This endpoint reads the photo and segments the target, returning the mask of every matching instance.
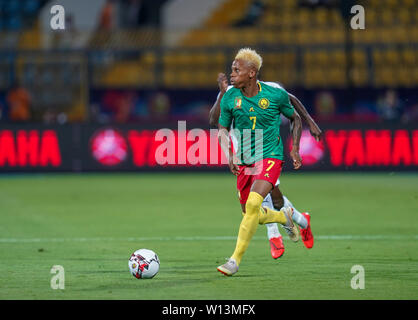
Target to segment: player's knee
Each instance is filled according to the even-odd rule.
[[[278,197],[273,198],[272,196],[272,199],[273,205],[276,210],[280,210],[284,205],[284,200],[282,196]]]
[[[260,203],[256,200],[251,198],[249,198],[246,203],[246,214],[248,214],[257,215],[260,207]]]

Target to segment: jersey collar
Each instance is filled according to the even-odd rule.
[[[261,85],[259,81],[257,81],[257,84],[259,88],[259,92],[263,91],[262,90],[262,89]]]

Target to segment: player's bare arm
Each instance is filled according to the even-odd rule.
[[[299,154],[300,141],[301,137],[302,129],[302,124],[301,119],[299,115],[296,110],[293,114],[289,119],[291,121],[290,128],[291,126],[292,141],[293,139],[292,150],[290,151],[290,155],[293,161],[293,166],[295,170],[299,169],[300,168],[302,164],[302,160]]]
[[[217,127],[220,113],[220,102],[222,98],[228,87],[228,81],[226,75],[223,73],[219,73],[218,76],[217,80],[220,92],[219,93],[216,101],[209,113],[209,121],[210,127]]]
[[[239,163],[237,158],[233,151],[231,139],[230,141],[229,131],[228,128],[222,126],[222,125],[218,124],[218,137],[221,148],[226,156],[228,160],[228,164],[231,172],[232,173],[237,176],[239,172],[239,169],[237,164]]]
[[[311,135],[318,141],[321,139],[322,131],[307,111],[303,104],[302,103],[297,97],[289,93],[288,92],[289,98],[291,103],[298,113],[303,121],[308,124],[310,131]]]

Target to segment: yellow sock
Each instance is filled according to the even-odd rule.
[[[260,208],[259,215],[259,224],[276,223],[284,224],[288,221],[287,220],[283,212],[281,211],[272,210],[272,209],[264,207],[265,208]]]
[[[259,219],[259,212],[261,205],[263,201],[263,197],[259,194],[255,192],[250,192],[249,196],[246,203],[246,212],[241,222],[238,235],[236,246],[235,250],[231,258],[235,259],[237,265],[239,265],[252,237],[256,231]]]

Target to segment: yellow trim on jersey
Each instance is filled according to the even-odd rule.
[[[260,82],[257,82],[257,83],[259,87],[259,92],[263,91],[262,90],[262,88]]]

